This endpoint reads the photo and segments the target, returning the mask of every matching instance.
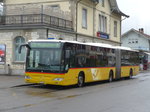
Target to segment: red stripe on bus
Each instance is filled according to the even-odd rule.
[[[49,73],[37,72],[25,72],[27,73],[40,74],[47,74],[60,75],[66,75],[63,73]]]
[[[38,74],[36,73],[41,74],[48,74],[61,75],[66,75],[63,73],[49,73],[37,72],[27,72],[25,73],[29,73]],[[72,69],[85,69],[98,68],[117,68],[115,67],[86,67],[84,68],[69,68]],[[139,67],[135,65],[136,66],[120,66],[123,67]]]
[[[120,66],[123,67],[140,67],[137,65],[133,65],[135,66]]]
[[[96,68],[117,68],[115,67],[86,67],[84,68],[69,68],[72,69],[83,69]],[[138,65],[133,65],[135,66],[120,66],[123,67],[138,67]]]
[[[84,68],[69,68],[72,69],[83,69],[96,68],[116,68],[114,67],[86,67]]]

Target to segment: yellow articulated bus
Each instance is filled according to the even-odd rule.
[[[123,77],[128,77],[130,78],[135,75],[139,73],[139,52],[128,48],[118,47],[116,47],[109,45],[97,43],[82,43],[73,41],[55,40],[32,40],[25,44],[20,46],[19,52],[21,52],[21,48],[24,46],[28,47],[27,48],[26,67],[25,77],[25,81],[28,83],[46,84],[55,85],[59,85],[64,86],[73,85],[77,84],[80,87],[84,85],[85,83],[97,81],[107,80],[111,82],[111,81],[122,78]]]

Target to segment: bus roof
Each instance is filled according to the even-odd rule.
[[[145,54],[150,55],[150,53],[146,52],[144,52]]]
[[[74,43],[78,43],[78,44],[82,42],[75,41],[71,41],[61,40],[50,40],[46,39],[48,40],[30,40],[27,42],[59,42],[66,43],[64,42]]]
[[[132,49],[129,47],[119,46],[115,46],[116,50],[117,49],[125,50],[138,52],[140,51]]]
[[[109,44],[99,43],[84,43],[76,41],[72,41],[62,40],[48,40],[44,39],[46,40],[30,40],[27,42],[57,42],[68,43],[72,43],[85,45],[89,45],[93,46],[102,47],[114,49],[119,49],[123,50],[134,51],[139,52],[136,50],[134,50],[128,47],[118,46],[113,46]]]
[[[112,48],[113,46],[109,44],[99,43],[84,43],[76,41],[72,41],[60,40],[30,40],[27,42],[57,42],[68,43],[72,43],[86,45],[96,46],[105,47]]]
[[[109,44],[99,43],[86,43],[84,44],[93,46],[102,47],[113,48],[115,47]]]

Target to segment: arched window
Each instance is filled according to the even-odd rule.
[[[25,61],[25,52],[26,54],[25,49],[26,48],[22,48],[21,54],[18,53],[19,46],[24,43],[25,43],[25,39],[22,37],[16,37],[14,41],[15,46],[14,51],[15,51],[14,60],[17,61]]]

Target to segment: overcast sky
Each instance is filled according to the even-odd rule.
[[[120,10],[124,13],[130,16],[130,17],[122,21],[123,25],[122,23],[122,33],[123,33],[131,29],[132,28],[136,29],[137,31],[140,28],[144,28],[144,32],[148,34],[150,34],[150,0],[117,0],[118,5]]]

